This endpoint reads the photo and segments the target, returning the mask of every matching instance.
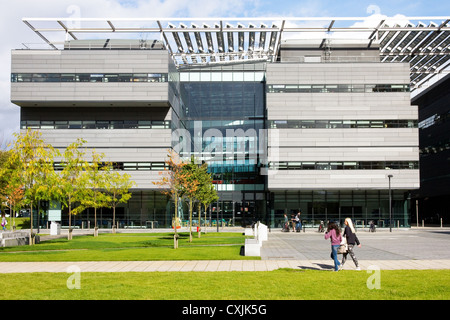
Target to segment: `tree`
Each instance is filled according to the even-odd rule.
[[[6,198],[7,204],[10,210],[10,226],[11,230],[15,231],[16,226],[15,225],[15,213],[21,208],[24,196],[24,190],[21,186],[17,187],[11,186],[13,185],[8,185],[7,188],[9,190]]]
[[[23,203],[24,197],[24,189],[20,182],[18,174],[19,172],[17,169],[18,165],[9,160],[10,155],[11,151],[0,151],[0,200],[2,211],[3,213],[3,204],[6,204],[10,211],[10,228],[15,231],[15,212],[20,209]]]
[[[34,244],[33,221],[33,207],[39,200],[50,200],[52,196],[50,192],[51,187],[47,179],[54,173],[53,164],[53,160],[55,156],[59,155],[59,152],[50,145],[45,143],[41,136],[40,132],[29,129],[25,133],[15,134],[15,139],[8,162],[10,166],[16,168],[15,173],[15,178],[18,184],[24,186],[24,202],[30,205],[30,223],[30,245]]]
[[[208,178],[201,186],[199,194],[199,202],[204,205],[205,213],[205,231],[206,229],[206,222],[207,218],[206,215],[208,206],[212,203],[216,202],[219,198],[217,191],[213,185],[211,176],[209,173],[209,175],[205,177]]]
[[[106,176],[106,180],[105,189],[107,197],[108,206],[113,208],[113,216],[112,233],[116,233],[115,224],[116,226],[115,218],[115,214],[117,205],[121,203],[126,203],[130,199],[132,195],[129,191],[135,184],[135,182],[130,180],[130,174],[123,174],[119,172],[109,170]]]
[[[2,191],[8,185],[9,181],[9,172],[11,168],[8,164],[8,160],[10,156],[10,151],[6,151],[0,150],[0,196]],[[4,205],[1,202],[0,205]]]
[[[92,158],[91,162],[87,165],[86,172],[88,181],[87,182],[88,187],[86,190],[86,196],[81,199],[81,204],[86,208],[90,207],[94,208],[94,237],[98,237],[97,212],[98,208],[106,207],[108,203],[108,199],[106,193],[104,192],[106,184],[106,180],[107,172],[111,170],[111,166],[103,162],[104,154],[99,154],[94,151],[92,153]]]
[[[0,211],[4,213],[4,208],[8,202],[8,195],[10,194],[9,190],[11,185],[11,179],[12,171],[8,161],[10,155],[9,151],[0,150]]]
[[[54,189],[52,193],[56,195],[56,197],[61,203],[62,207],[68,207],[69,227],[68,240],[72,239],[71,215],[75,215],[84,210],[84,206],[82,204],[83,200],[87,195],[88,176],[85,170],[89,166],[85,159],[85,151],[80,149],[86,141],[82,139],[76,139],[78,140],[67,147],[62,155],[61,163],[62,171],[54,175],[55,181],[52,185]],[[75,202],[79,204],[77,207],[74,207]]]
[[[192,220],[193,204],[197,197],[200,184],[199,179],[199,172],[197,164],[195,162],[192,156],[191,162],[183,166],[182,173],[180,178],[182,186],[182,192],[183,196],[187,198],[189,203],[189,234],[190,232],[189,242],[192,242]]]
[[[159,181],[153,182],[153,184],[160,187],[162,193],[169,196],[173,199],[175,206],[175,210],[174,219],[172,223],[174,230],[174,249],[178,249],[178,236],[177,232],[178,216],[178,202],[183,193],[183,186],[182,182],[183,172],[183,167],[187,164],[183,161],[181,161],[177,154],[173,151],[169,150],[167,157],[166,164],[166,168],[159,173],[161,177]]]

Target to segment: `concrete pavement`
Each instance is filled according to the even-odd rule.
[[[283,268],[325,270],[332,270],[333,262],[330,258],[330,244],[328,240],[324,240],[324,235],[313,230],[308,230],[304,233],[284,233],[277,229],[272,229],[269,235],[268,241],[264,242],[261,251],[261,260],[177,261],[106,261],[94,262],[90,261],[82,262],[0,262],[0,273],[45,272],[145,272],[230,271],[269,271]],[[379,230],[375,233],[370,233],[366,230],[360,230],[356,233],[363,247],[354,249],[359,262],[362,270],[378,267],[382,270],[415,269],[450,269],[450,228],[413,228],[411,229],[396,229],[391,233],[387,230]],[[355,266],[349,255],[343,270],[354,270]]]

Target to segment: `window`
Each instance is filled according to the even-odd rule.
[[[298,85],[286,85],[285,88],[285,92],[298,92]]]
[[[303,162],[302,165],[302,169],[305,170],[314,170],[315,168],[315,162]]]
[[[91,74],[90,77],[90,82],[103,82],[104,75],[102,74]]]
[[[143,129],[150,129],[151,127],[151,121],[138,121],[138,128]]]
[[[32,74],[32,82],[46,82],[46,74]]]
[[[329,128],[333,129],[338,128],[417,128],[418,125],[416,120],[272,120],[267,122],[267,127],[274,128],[305,128],[309,129],[318,128]]]
[[[82,128],[85,129],[95,129],[96,127],[95,121],[83,121],[83,123]]]
[[[54,126],[54,121],[41,121],[40,126],[41,129],[54,129],[55,125]]]
[[[133,75],[131,74],[119,74],[118,77],[118,82],[132,82],[133,80]]]
[[[60,81],[63,82],[74,82],[76,81],[76,77],[75,74],[61,74]]]
[[[110,124],[109,128],[112,129],[120,129],[124,128],[124,121],[120,121],[114,120],[115,121],[110,121]]]
[[[361,93],[365,92],[365,85],[361,85],[356,84],[352,85],[352,92],[357,93]]]
[[[120,125],[122,125],[124,129],[134,129],[138,128],[138,121],[132,120],[127,120],[122,122],[124,123]],[[113,124],[113,122],[119,124],[119,122],[117,121],[112,121]],[[113,129],[115,128],[113,127],[112,127]]]
[[[90,80],[90,74],[79,74],[75,77],[77,77],[77,82],[89,82]]]
[[[48,74],[47,77],[46,81],[49,82],[61,82],[61,74],[57,73],[50,73],[52,74]]]
[[[148,82],[167,82],[167,75],[158,73],[154,74],[148,74]]]
[[[55,121],[55,129],[68,129],[68,121]]]
[[[299,93],[343,93],[350,92],[354,93],[375,92],[409,92],[410,90],[409,85],[385,84],[319,84],[309,85],[303,84],[299,85],[289,84],[272,84],[267,86],[267,91],[270,93],[286,92]]]
[[[338,85],[326,85],[326,92],[339,92],[339,90]]]
[[[118,79],[119,75],[117,74],[105,74],[103,80],[103,82],[108,82],[106,83],[112,82],[116,82],[120,81]]]
[[[298,86],[298,92],[302,93],[302,92],[304,93],[311,92],[311,85],[302,85],[304,84]]]
[[[133,82],[148,82],[148,74],[133,74]]]
[[[312,85],[312,90],[310,91],[314,93],[325,92],[324,85]]]
[[[349,162],[336,162],[331,162],[269,162],[269,169],[284,170],[378,170],[395,169],[399,170],[406,169],[418,169],[420,164],[416,161],[392,161],[388,162],[380,161],[371,161]]]

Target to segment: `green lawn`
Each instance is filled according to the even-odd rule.
[[[364,271],[342,271],[338,273],[329,271],[280,269],[268,272],[164,272],[80,273],[80,289],[67,289],[67,281],[72,274],[66,273],[41,273],[3,274],[0,300],[20,299],[47,300],[89,300],[93,299],[106,300],[118,299],[147,300],[294,300],[300,299],[329,300],[337,299],[352,300],[450,300],[450,272],[446,270],[407,270],[381,271],[380,289],[368,289],[366,283],[370,275]]]
[[[246,237],[241,233],[212,233],[202,234],[200,239],[195,232],[193,242],[189,243],[189,233],[180,233],[179,248],[173,250],[173,233],[135,233],[101,234],[97,237],[89,236],[75,236],[70,242],[66,239],[58,239],[47,241],[31,246],[24,246],[0,248],[0,261],[123,261],[172,260],[227,260],[260,259],[259,257],[246,257],[239,254],[244,243]]]

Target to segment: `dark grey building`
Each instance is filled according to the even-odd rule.
[[[415,191],[413,197],[418,203],[419,225],[423,219],[426,224],[440,224],[441,217],[444,223],[448,223],[450,203],[450,76],[448,75],[441,80],[437,82],[413,98],[412,103],[418,105],[419,109],[419,133],[420,155],[420,189]],[[416,219],[416,215],[413,214],[411,218]]]

